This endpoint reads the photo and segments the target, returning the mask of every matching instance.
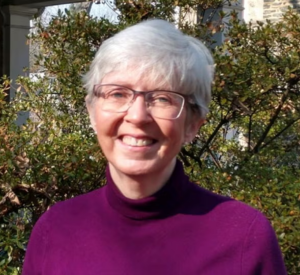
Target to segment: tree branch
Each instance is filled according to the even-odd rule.
[[[251,137],[252,123],[252,115],[250,115],[249,118],[248,134],[248,152],[250,152],[251,148],[251,141],[252,135]]]
[[[221,127],[225,124],[229,122],[229,118],[228,116],[224,116],[226,117],[224,118],[220,121],[218,125],[215,129],[214,131],[210,136],[204,145],[200,150],[199,155],[198,157],[201,158],[201,157],[205,151],[209,146],[212,141],[215,137],[219,131]]]
[[[259,152],[261,146],[275,122],[279,115],[282,108],[284,104],[288,98],[289,92],[289,86],[283,95],[278,106],[270,120],[270,121],[266,128],[264,132],[254,147],[251,153],[251,155],[253,155]]]
[[[8,190],[5,195],[0,202],[0,207],[3,209],[0,209],[0,218],[4,216],[21,208],[24,208],[24,206],[27,203],[21,200],[21,203],[18,196],[20,192],[33,193],[39,196],[46,198],[48,205],[50,204],[51,200],[51,199],[47,193],[45,192],[25,185],[19,184]],[[10,201],[10,205],[7,205],[7,199],[11,200]],[[31,199],[29,199],[29,202],[31,202]]]
[[[207,150],[209,154],[212,158],[214,163],[219,170],[222,170],[222,166],[219,160],[218,160],[208,146]]]
[[[272,142],[277,138],[290,127],[296,122],[299,120],[300,120],[300,118],[296,118],[298,119],[293,120],[285,127],[279,132],[274,136],[267,142],[263,145],[262,145],[260,149],[262,149],[269,145]]]

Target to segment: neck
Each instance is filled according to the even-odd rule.
[[[149,173],[150,174],[136,175],[130,175],[124,174],[119,171],[110,163],[109,164],[110,172],[112,179],[119,190],[124,196],[130,199],[141,199],[150,196],[160,190],[166,183],[170,177],[173,171],[176,164],[176,158],[174,158],[168,166],[161,170]]]

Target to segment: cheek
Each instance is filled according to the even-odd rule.
[[[166,138],[166,146],[167,146],[169,150],[175,150],[175,147],[177,150],[179,146],[180,148],[184,142],[184,134],[185,132],[184,127],[184,123],[181,121],[175,121],[177,122],[173,122],[167,125],[161,126],[160,128],[163,134]]]
[[[96,132],[98,141],[103,151],[107,148],[110,148],[110,144],[117,135],[118,123],[120,120],[116,117],[115,113],[114,115],[100,111],[96,111],[94,119],[95,123],[95,127],[94,125]]]
[[[117,124],[120,119],[121,116],[114,113],[105,112],[100,109],[99,109],[94,112],[94,117],[95,125],[98,130],[105,131],[112,131]]]

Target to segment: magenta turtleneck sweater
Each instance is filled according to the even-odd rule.
[[[175,169],[171,177],[164,187],[155,194],[147,198],[136,200],[127,199],[116,188],[107,169],[107,185],[102,188],[66,201],[58,203],[43,215],[34,227],[29,243],[22,275],[162,275],[284,275],[286,272],[274,232],[267,219],[258,211],[240,202],[210,192],[190,182],[184,172],[181,164],[178,160]]]

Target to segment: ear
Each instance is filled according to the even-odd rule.
[[[89,96],[87,95],[85,98],[86,105],[90,120],[91,125],[94,130],[95,132],[96,130],[96,124],[94,118],[94,110],[92,102],[89,100]]]
[[[202,125],[204,124],[205,120],[206,119],[201,119],[193,117],[194,118],[190,119],[186,122],[186,126],[184,139],[184,143],[188,143],[192,141],[195,137]]]

